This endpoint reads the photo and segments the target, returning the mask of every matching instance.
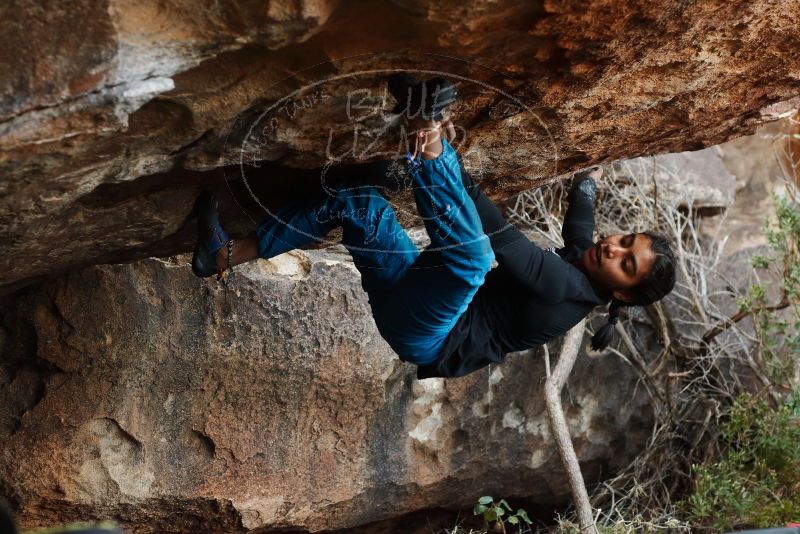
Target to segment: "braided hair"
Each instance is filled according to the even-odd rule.
[[[651,240],[651,247],[656,256],[655,262],[647,276],[630,291],[635,295],[633,300],[629,302],[613,298],[608,311],[609,315],[607,323],[596,332],[591,340],[591,349],[596,350],[601,350],[607,347],[613,337],[614,327],[618,323],[620,308],[630,306],[642,306],[651,304],[661,299],[671,291],[675,284],[675,261],[674,254],[668,240],[661,236],[645,232],[643,234]]]

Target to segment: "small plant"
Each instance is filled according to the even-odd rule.
[[[474,515],[481,515],[488,526],[494,525],[495,530],[500,530],[505,533],[506,529],[505,524],[507,523],[517,526],[518,532],[522,532],[524,524],[531,525],[532,523],[524,509],[518,509],[514,514],[510,505],[503,499],[496,503],[492,496],[482,496],[477,502],[473,510]]]

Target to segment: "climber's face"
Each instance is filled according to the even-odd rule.
[[[630,290],[639,284],[648,274],[655,263],[656,255],[653,251],[651,239],[644,234],[633,234],[607,236],[600,239],[595,246],[586,250],[577,265],[593,282],[608,290],[613,292],[613,297],[623,301],[633,301],[633,295]]]

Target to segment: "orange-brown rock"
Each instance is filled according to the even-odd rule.
[[[459,84],[461,99],[453,114],[466,133],[459,144],[469,166],[482,172],[486,189],[497,199],[541,183],[566,170],[623,157],[700,148],[746,133],[795,106],[800,89],[800,5],[794,0],[701,0],[690,4],[647,0],[574,2],[425,0],[371,1],[300,0],[231,2],[82,0],[44,5],[32,0],[16,0],[3,8],[0,31],[0,285],[7,291],[41,277],[74,266],[185,252],[191,248],[191,232],[183,227],[194,196],[202,186],[226,190],[219,168],[244,160],[265,159],[296,167],[317,167],[330,152],[346,159],[381,157],[372,149],[362,154],[381,128],[392,125],[385,113],[394,103],[382,91],[386,72],[397,68],[444,72]],[[395,148],[396,131],[391,128],[373,148]],[[235,224],[244,229],[253,222],[237,210]],[[280,185],[287,178],[277,173],[260,181]]]

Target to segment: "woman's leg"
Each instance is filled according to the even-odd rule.
[[[332,188],[362,190],[368,187],[381,187],[393,192],[398,192],[414,184],[399,159],[367,163],[335,165],[326,170],[318,169],[307,171],[315,177],[324,176],[327,181],[325,188]],[[493,242],[498,233],[510,226],[490,199],[486,197],[465,169],[459,155],[459,167],[463,184],[468,195],[474,202],[484,231]],[[231,261],[232,266],[255,260],[259,257],[259,240],[257,235],[234,239]],[[225,268],[227,261],[227,248],[222,248],[217,254],[217,264],[219,269]]]
[[[399,192],[409,187],[415,187],[414,183],[399,160],[389,160],[385,161],[357,164],[338,165],[331,167],[328,172],[334,183],[347,183],[351,186],[368,185],[387,188],[392,192]],[[501,211],[492,200],[487,197],[465,168],[459,154],[458,156],[460,173],[463,185],[468,195],[472,200],[479,216],[484,233],[490,238],[494,249],[508,245],[508,230],[513,226],[506,220]],[[321,170],[310,171],[316,176],[321,175]]]
[[[300,175],[297,181],[304,184],[305,192],[318,189],[318,193],[327,196],[338,194],[345,190],[349,190],[356,195],[369,195],[374,193],[372,188],[380,187],[391,193],[400,191],[412,185],[412,181],[406,170],[402,159],[352,164],[338,164],[328,167],[304,171],[298,170],[293,171]],[[259,250],[259,235],[253,235],[234,239],[230,261],[230,265],[234,266],[251,261],[263,256]],[[424,149],[419,155],[425,159],[432,159],[442,152],[442,145],[437,136],[429,134],[424,141]],[[319,227],[312,230],[304,232],[309,239],[300,236],[297,249],[324,235],[315,235],[325,230]],[[433,122],[420,119],[415,119],[409,122],[412,130],[429,129],[433,126]],[[220,271],[228,265],[227,246],[217,252],[217,266]],[[294,211],[303,204],[299,201],[287,212],[280,214],[280,219],[285,220],[295,216]]]
[[[442,141],[442,152],[437,158],[419,161],[418,168],[411,168],[416,204],[432,243],[408,270],[406,274],[373,309],[377,325],[383,336],[403,359],[421,365],[435,361],[452,327],[465,310],[482,284],[494,258],[488,237],[484,234],[478,213],[462,182],[457,154],[447,141]]]
[[[233,239],[232,251],[230,265],[233,266],[252,261],[258,258],[258,239],[254,235],[245,237]],[[228,263],[227,254],[227,247],[224,247],[217,252],[216,260],[218,272],[227,267]]]
[[[457,155],[449,143],[441,142],[431,145],[426,143],[417,167],[410,172],[416,203],[431,239],[431,245],[421,256],[396,220],[393,211],[384,198],[372,187],[347,187],[346,181],[316,205],[298,204],[282,208],[258,226],[256,238],[241,240],[238,249],[235,242],[232,260],[237,263],[258,256],[268,258],[306,245],[325,236],[335,227],[343,226],[343,244],[347,247],[362,275],[362,285],[369,295],[376,323],[383,336],[402,358],[420,364],[429,363],[434,360],[453,325],[466,308],[489,270],[493,257],[488,239],[483,233],[475,207],[463,184]],[[386,170],[397,162],[380,162],[381,173],[371,172],[366,178],[383,186],[388,179],[390,189],[402,189],[407,183],[407,176]],[[339,166],[337,177],[346,177],[345,166]]]
[[[356,189],[345,188],[332,190],[331,194],[312,204],[295,204],[282,208],[263,221],[256,230],[256,246],[258,258],[270,258],[291,250],[304,247],[323,238],[335,228],[341,226],[343,230],[342,243],[349,251],[361,275],[363,288],[373,297],[376,292],[386,290],[396,283],[418,256],[419,252],[397,220],[393,209],[383,196],[374,187],[363,187]],[[253,254],[253,242],[247,242],[248,253]]]
[[[480,217],[473,200],[470,196],[461,173],[461,162],[453,147],[437,133],[426,141],[427,156],[411,165],[410,172],[413,184],[413,192],[418,211],[432,240],[428,250],[438,252],[443,264],[449,268],[458,276],[468,276],[473,274],[476,263],[482,265],[489,256],[489,264],[493,259],[490,242],[484,231]]]

